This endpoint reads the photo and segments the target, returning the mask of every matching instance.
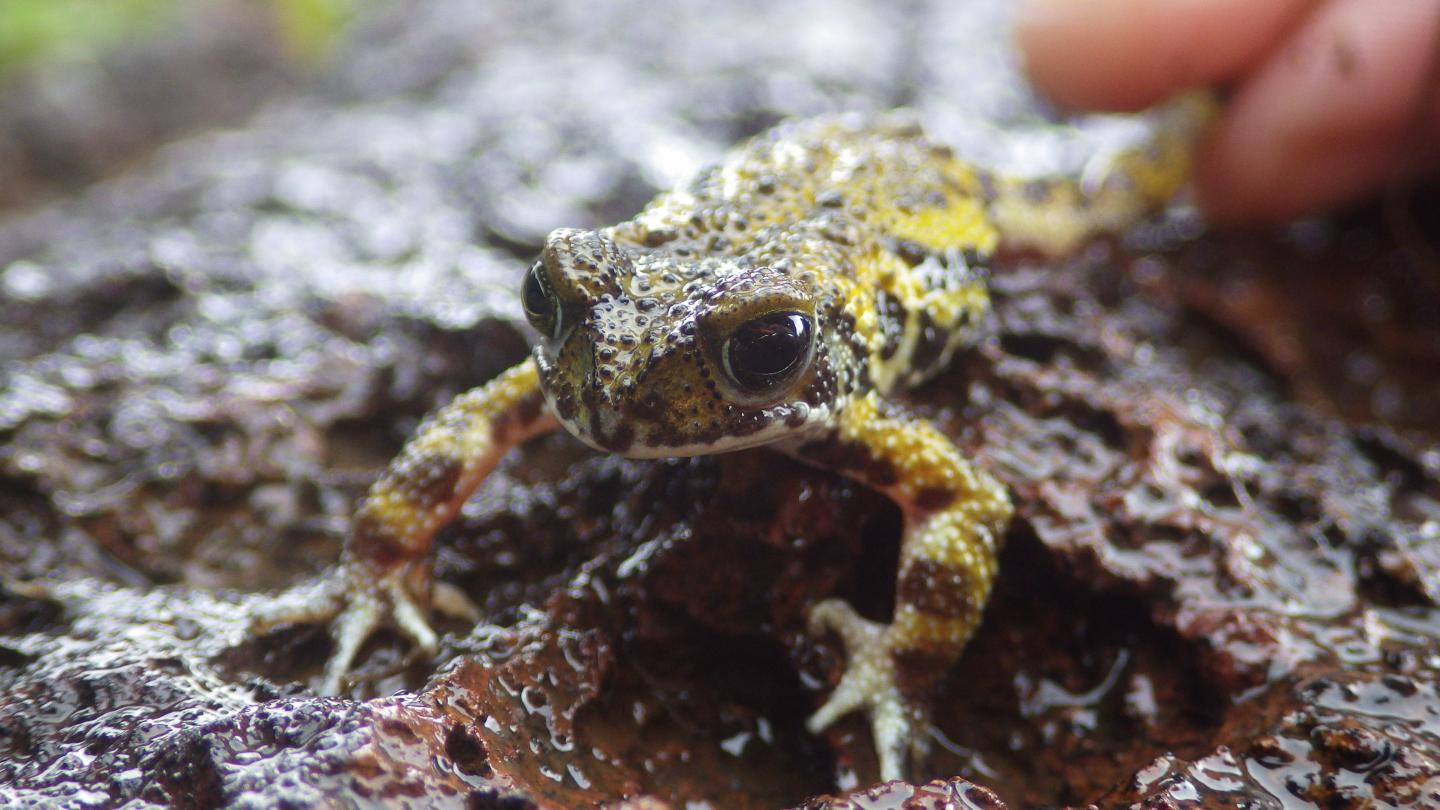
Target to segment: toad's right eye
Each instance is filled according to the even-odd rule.
[[[552,340],[558,337],[561,328],[559,303],[546,278],[543,264],[537,261],[527,273],[523,283],[521,300],[525,314],[530,324],[544,337]]]
[[[809,318],[799,312],[777,311],[762,316],[740,325],[725,343],[722,355],[725,373],[737,389],[737,394],[749,400],[761,401],[772,398],[797,378],[809,364],[812,357],[814,327]]]

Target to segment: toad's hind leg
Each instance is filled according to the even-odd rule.
[[[986,206],[1004,247],[1034,250],[1055,257],[1067,255],[1083,243],[1099,235],[1118,233],[1167,205],[1190,177],[1195,147],[1214,115],[1216,105],[1212,96],[1202,91],[1183,95],[1145,115],[1151,125],[1149,138],[1138,144],[1097,154],[1077,177],[1065,176],[1029,179],[1003,176],[988,177]]]
[[[456,589],[431,581],[431,543],[436,532],[453,519],[462,505],[510,448],[558,425],[544,410],[535,361],[526,360],[483,386],[463,394],[427,419],[371,488],[357,510],[339,567],[315,586],[292,591],[258,612],[253,627],[261,631],[283,623],[330,621],[335,647],[326,669],[320,691],[335,695],[363,642],[382,622],[391,622],[424,653],[434,653],[439,642],[426,617],[429,608],[475,620],[478,616],[467,598]]]
[[[904,519],[894,614],[890,624],[873,623],[858,616],[849,605],[838,599],[825,600],[811,609],[810,624],[813,633],[836,632],[845,647],[847,660],[841,680],[829,698],[810,718],[807,726],[816,734],[850,711],[863,708],[869,716],[883,780],[905,778],[906,760],[925,751],[929,704],[935,690],[976,629],[996,572],[998,543],[1013,510],[1006,491],[996,480],[966,461],[950,440],[927,423],[881,415],[878,398],[873,394],[846,408],[840,430],[831,438],[799,447],[800,457],[834,469],[885,492],[901,506]]]

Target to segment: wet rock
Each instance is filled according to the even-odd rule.
[[[1168,754],[1137,773],[1128,787],[1104,798],[1103,805],[1154,808],[1193,806],[1231,806],[1248,801],[1255,807],[1280,808],[1303,804],[1337,808],[1388,807],[1428,807],[1440,804],[1440,782],[1435,777],[1440,764],[1440,739],[1434,680],[1393,675],[1374,676],[1339,673],[1283,683],[1256,698],[1223,727],[1218,737],[1232,742],[1204,756],[1186,760]]]
[[[956,778],[946,781],[938,780],[919,786],[898,782],[890,782],[862,790],[858,790],[841,797],[823,797],[812,799],[799,806],[795,810],[1005,810],[1006,805],[991,791],[960,778]]]
[[[995,31],[1003,4],[880,4],[453,3],[376,10],[330,81],[313,95],[272,105],[247,128],[171,147],[154,166],[0,225],[0,574],[0,803],[40,806],[462,805],[471,807],[684,806],[824,807],[1156,806],[1421,805],[1435,801],[1440,495],[1434,380],[1440,379],[1440,298],[1402,282],[1424,273],[1372,213],[1253,238],[1201,235],[1185,213],[1059,264],[1012,257],[994,275],[997,335],[909,400],[1010,486],[1019,507],[986,623],[947,683],[924,776],[965,778],[866,788],[874,766],[866,724],[853,717],[816,739],[802,725],[842,653],[803,634],[804,607],[835,593],[880,618],[891,604],[899,514],[877,494],[762,451],[646,464],[601,457],[558,435],[513,454],[439,539],[437,575],[467,590],[485,613],[480,628],[448,623],[440,655],[420,661],[392,634],[369,642],[345,700],[310,696],[329,647],[319,627],[248,635],[244,611],[285,587],[302,587],[335,558],[354,500],[424,412],[523,357],[526,341],[513,288],[546,230],[613,222],[736,140],[783,116],[910,104],[940,137],[992,162],[1059,165],[1090,153],[1109,127],[996,138],[991,123],[1037,119]]]

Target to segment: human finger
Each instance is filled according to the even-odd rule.
[[[1180,90],[1223,83],[1235,79],[1257,64],[1314,4],[1313,0],[1026,0],[1018,13],[1015,30],[1027,72],[1037,87],[1061,104],[1089,109],[1132,110],[1152,104]]]

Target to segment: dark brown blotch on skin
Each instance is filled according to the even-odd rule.
[[[676,239],[679,235],[672,229],[660,228],[647,231],[643,238],[643,244],[648,247],[656,248]]]
[[[974,596],[977,589],[970,570],[927,559],[913,559],[906,564],[897,583],[897,602],[911,605],[923,613],[947,619],[975,618],[978,610]]]
[[[556,397],[555,408],[558,416],[562,419],[568,422],[573,422],[579,411],[578,405],[574,398],[567,394]]]
[[[987,277],[990,256],[973,247],[967,246],[958,251],[965,270],[971,271],[967,278],[973,279],[977,282],[982,282]]]
[[[621,423],[614,432],[608,435],[595,434],[595,440],[605,449],[618,454],[623,454],[634,444],[635,432],[633,428],[627,424]]]
[[[832,360],[833,355],[827,351],[819,351],[816,356],[812,378],[798,396],[804,402],[813,408],[825,407],[837,402],[841,397],[841,384],[840,377]],[[838,359],[843,363],[850,362],[853,358],[842,356]]]
[[[900,300],[881,290],[876,296],[875,302],[879,316],[879,322],[882,338],[880,356],[884,361],[892,359],[900,347],[908,314]]]
[[[377,572],[388,572],[404,561],[424,556],[428,549],[428,536],[417,550],[400,545],[404,539],[396,537],[377,516],[371,513],[361,513],[354,521],[346,551],[351,559],[356,560]]]
[[[940,362],[948,345],[950,335],[946,330],[938,326],[928,312],[922,311],[919,314],[919,335],[909,363],[912,372],[927,376]]]
[[[756,411],[743,414],[731,422],[731,434],[738,437],[749,436],[762,430],[774,421],[774,417],[765,411]]]
[[[454,497],[455,488],[463,469],[463,462],[451,455],[427,454],[413,459],[406,471],[404,494],[411,505],[420,510],[425,510],[439,504],[446,503]]]
[[[911,240],[896,238],[891,238],[886,241],[887,249],[900,258],[911,268],[916,267],[925,261],[931,254],[924,246]]]
[[[938,487],[924,487],[917,492],[915,499],[915,505],[926,512],[934,512],[939,511],[951,505],[958,496],[958,492],[950,488]]]
[[[665,416],[667,405],[665,398],[654,392],[643,397],[633,400],[629,405],[626,416],[648,421],[659,421]]]
[[[543,414],[544,398],[540,391],[536,390],[525,395],[517,401],[514,407],[495,420],[492,430],[492,437],[497,444],[508,445],[513,432],[522,431],[532,425]]]

